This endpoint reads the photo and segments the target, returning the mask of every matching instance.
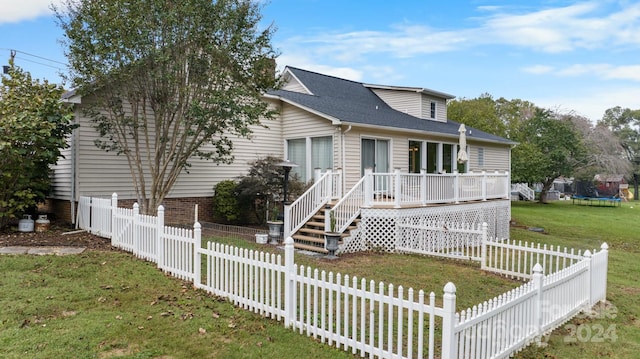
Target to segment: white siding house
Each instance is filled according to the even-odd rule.
[[[424,88],[402,87],[365,84],[290,67],[281,73],[285,81],[282,88],[265,94],[264,98],[280,111],[278,118],[264,123],[265,127],[255,126],[250,139],[234,139],[234,162],[229,165],[216,165],[207,161],[194,159],[188,173],[182,173],[166,201],[168,210],[184,211],[187,219],[191,212],[181,204],[201,203],[201,215],[206,218],[210,214],[204,207],[210,207],[214,184],[246,174],[249,161],[269,155],[286,158],[300,165],[295,171],[306,181],[313,180],[313,168],[342,170],[343,188],[347,190],[362,178],[365,168],[372,168],[376,172],[392,172],[396,169],[406,172],[450,173],[457,169],[461,171],[508,171],[510,167],[510,150],[514,142],[468,127],[467,136],[469,162],[461,167],[456,162],[459,124],[447,119],[446,102],[454,96]],[[83,98],[70,93],[63,99],[76,105],[76,120],[79,125],[70,138],[71,146],[65,153],[65,157],[54,166],[52,202],[69,202],[72,206],[66,206],[67,214],[57,213],[61,217],[73,220],[73,205],[82,195],[109,196],[116,191],[121,198],[132,200],[136,197],[125,157],[105,152],[93,145],[98,136],[89,119],[82,115]]]

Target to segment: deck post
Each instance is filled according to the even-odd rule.
[[[510,179],[510,175],[509,171],[505,171],[505,178],[506,176],[505,185],[505,199],[510,199],[511,189],[510,185],[511,185]]]
[[[427,179],[426,170],[422,168],[420,172],[421,176],[420,187],[421,205],[426,207],[427,203]]]
[[[394,171],[394,179],[395,183],[394,194],[394,207],[396,208],[400,208],[401,206],[401,177],[400,170],[401,169],[397,168]]]
[[[486,201],[487,199],[487,176],[486,171],[482,171],[482,201]]]
[[[364,189],[364,202],[363,206],[368,208],[372,206],[373,199],[374,195],[373,187],[374,183],[372,174],[373,172],[372,168],[365,168]]]
[[[457,204],[459,203],[459,197],[460,187],[459,189],[460,184],[459,177],[460,175],[457,170],[454,170],[453,175],[454,175],[453,190],[454,198],[454,203]]]

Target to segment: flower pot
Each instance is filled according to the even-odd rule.
[[[269,221],[267,222],[269,229],[269,233],[268,235],[270,244],[278,244],[282,237],[284,226],[284,222],[280,221]]]
[[[326,232],[324,236],[325,236],[325,247],[328,251],[328,257],[331,258],[337,258],[335,255],[336,250],[339,248],[339,244],[338,244],[342,234],[338,233],[330,232]]]

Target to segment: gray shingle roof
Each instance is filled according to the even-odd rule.
[[[445,122],[421,119],[393,109],[362,83],[317,73],[292,67],[287,68],[308,88],[312,95],[284,90],[269,91],[270,95],[277,96],[290,102],[340,120],[346,123],[378,126],[404,130],[432,133],[454,136],[458,136],[459,123],[449,120]],[[515,144],[511,141],[467,126],[467,138],[507,144]]]

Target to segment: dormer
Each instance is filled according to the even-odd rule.
[[[364,84],[364,86],[370,89],[387,104],[394,109],[422,119],[438,121],[443,122],[447,122],[447,110],[446,108],[447,100],[455,98],[455,96],[448,94],[424,88]]]

